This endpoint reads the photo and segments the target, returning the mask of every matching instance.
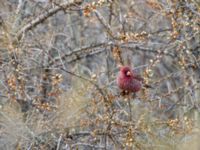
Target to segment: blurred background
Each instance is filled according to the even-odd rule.
[[[200,122],[199,115],[200,109],[200,0],[7,0],[0,3],[0,149],[5,150],[39,149],[46,150],[98,150],[102,149],[113,150],[129,149],[138,150],[184,150],[188,149],[199,150]],[[116,79],[120,65],[128,65],[140,73],[144,80],[151,88],[144,87],[135,95],[121,95],[116,83]]]

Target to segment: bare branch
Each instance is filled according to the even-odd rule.
[[[59,6],[55,6],[55,7],[50,9],[46,11],[42,14],[36,18],[26,25],[21,29],[17,32],[16,37],[17,40],[20,40],[22,35],[26,32],[30,30],[34,27],[46,20],[48,18],[60,11],[64,10],[62,9],[67,9],[74,6],[79,5],[81,4],[83,0],[72,0],[68,1],[64,3]]]

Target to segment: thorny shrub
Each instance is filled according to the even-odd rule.
[[[86,149],[137,149],[141,150],[158,149],[192,149],[196,150],[200,148],[198,140],[199,132],[200,64],[200,4],[198,0],[104,0],[91,1],[75,0],[70,1],[52,0],[21,0],[0,1],[0,73],[0,98],[0,148],[7,149]],[[144,87],[139,93],[131,95],[120,95],[120,91],[115,84],[119,65],[129,65],[136,69],[144,78],[145,84],[151,85],[151,89]]]

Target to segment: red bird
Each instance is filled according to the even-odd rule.
[[[138,92],[142,88],[142,84],[143,78],[142,78],[129,67],[127,66],[122,66],[121,68],[120,66],[120,71],[118,75],[117,80],[118,87],[124,91],[130,92],[134,92],[134,93]]]

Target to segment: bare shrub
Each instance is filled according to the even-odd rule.
[[[0,98],[0,149],[7,149],[88,149],[137,149],[141,150],[150,149],[188,149],[188,145],[193,149],[198,150],[200,146],[198,142],[199,132],[200,63],[200,24],[199,1],[175,0],[100,0],[96,1],[70,0],[9,0],[0,2],[0,82]],[[139,93],[122,96],[116,84],[116,79],[119,65],[128,65],[134,68],[143,76],[145,84],[151,87],[144,86]]]

